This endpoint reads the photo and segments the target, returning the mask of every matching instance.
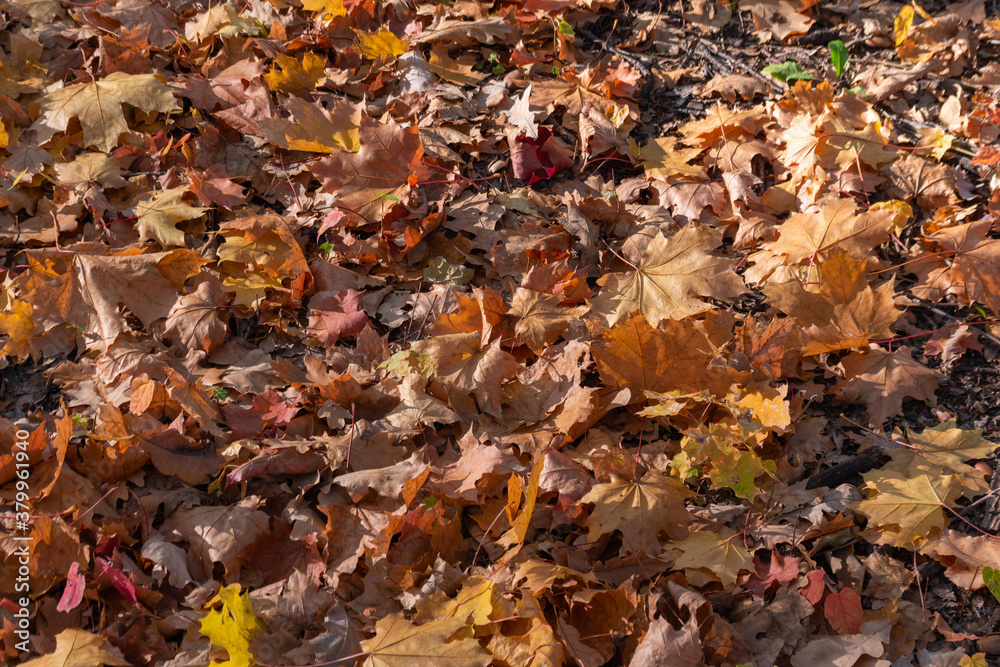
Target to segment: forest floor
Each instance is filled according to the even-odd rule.
[[[1000,665],[1000,342],[1000,26],[994,2],[929,3],[787,0],[420,2],[365,0],[261,0],[224,4],[176,0],[8,1],[0,5],[0,522],[0,657],[30,665],[295,666],[339,664],[501,666],[738,665],[797,667]]]

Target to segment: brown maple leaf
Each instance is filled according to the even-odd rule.
[[[890,352],[874,344],[871,350],[865,354],[854,352],[841,360],[846,376],[835,385],[838,400],[864,403],[873,424],[880,426],[889,418],[900,414],[903,398],[907,396],[934,403],[938,385],[937,373],[913,360],[909,347],[898,347]]]
[[[595,313],[602,314],[610,327],[621,321],[637,310],[654,326],[667,319],[679,320],[712,309],[711,304],[697,297],[709,297],[730,301],[746,291],[742,281],[733,270],[737,264],[733,261],[711,253],[721,245],[721,232],[707,227],[689,225],[670,238],[660,233],[648,245],[641,261],[629,272],[604,275],[598,282],[604,288],[592,304]]]
[[[395,120],[383,125],[365,116],[361,121],[359,135],[360,147],[357,153],[337,152],[320,160],[311,167],[311,171],[322,184],[323,191],[336,194],[355,224],[370,224],[380,221],[399,202],[406,198],[409,187],[416,182],[410,177],[419,177],[425,170],[420,163],[423,152],[417,127],[402,128]]]
[[[819,291],[799,280],[764,287],[763,291],[777,308],[794,317],[805,328],[801,331],[804,342],[802,353],[806,356],[855,347],[865,347],[873,340],[892,337],[891,327],[900,315],[893,302],[893,281],[887,282],[873,290],[868,284],[865,261],[853,260],[846,251],[838,247],[830,251],[827,260],[819,264]]]

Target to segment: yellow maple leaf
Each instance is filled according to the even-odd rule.
[[[0,148],[7,148],[9,141],[9,136],[3,123],[0,119]]]
[[[464,667],[485,667],[492,662],[492,656],[484,650],[472,635],[471,627],[459,620],[440,620],[418,626],[412,624],[397,613],[383,618],[377,623],[375,637],[360,644],[367,654],[363,667],[412,667],[416,665],[460,665]]]
[[[40,101],[39,118],[31,127],[39,144],[43,144],[58,132],[65,131],[73,118],[77,118],[83,129],[83,141],[85,145],[94,146],[105,152],[109,152],[118,145],[120,135],[129,129],[121,105],[127,104],[149,113],[158,112],[167,113],[180,110],[172,92],[160,75],[114,72],[103,79],[85,83],[74,84],[45,94]]]
[[[222,284],[224,289],[235,294],[234,304],[247,306],[252,309],[257,309],[261,303],[266,297],[269,290],[282,291],[290,291],[281,284],[281,279],[267,270],[249,272],[241,277],[230,276],[225,278]]]
[[[873,493],[870,497],[857,503],[854,508],[869,518],[869,527],[880,529],[875,543],[911,548],[922,545],[928,540],[934,538],[947,523],[944,508],[961,495],[962,486],[956,474],[936,475],[920,475],[910,478],[893,471],[877,470],[865,475],[866,489]]]
[[[95,667],[100,665],[115,666],[125,666],[131,664],[123,658],[117,649],[107,647],[107,640],[100,635],[95,635],[79,629],[66,629],[56,636],[56,647],[53,652],[22,663],[22,667]]]
[[[671,544],[671,548],[679,550],[680,554],[675,561],[675,569],[708,570],[727,587],[734,586],[740,571],[754,572],[755,568],[753,560],[748,551],[744,548],[740,537],[724,538],[719,534],[709,531],[698,531],[691,533],[685,540]]]
[[[663,180],[671,176],[701,178],[705,176],[705,168],[700,165],[694,165],[687,163],[702,152],[696,149],[678,147],[676,137],[661,137],[653,139],[641,148],[638,156],[648,177]]]
[[[302,60],[282,54],[276,54],[275,59],[270,72],[263,76],[272,91],[280,91],[296,95],[305,91],[313,90],[319,82],[325,76],[326,58],[310,52],[305,54]]]
[[[666,319],[682,319],[712,309],[711,304],[697,297],[709,297],[730,301],[746,291],[742,280],[734,271],[737,262],[710,253],[722,244],[722,231],[691,224],[669,238],[660,233],[650,242],[640,263],[627,273],[606,274],[598,282],[604,289],[592,303],[594,312],[604,316],[609,326],[613,326],[638,309],[654,327]]]
[[[209,209],[190,205],[181,199],[189,191],[186,186],[166,190],[146,195],[134,205],[138,221],[136,227],[140,235],[140,242],[155,240],[163,247],[184,246],[184,234],[174,226],[179,222],[199,217]]]
[[[236,583],[220,589],[218,596],[223,605],[221,610],[213,610],[200,620],[200,632],[209,638],[213,645],[225,649],[230,656],[226,662],[212,661],[209,667],[249,667],[256,664],[249,650],[251,640],[260,632],[267,629],[263,622],[255,615],[248,593],[240,594],[240,584]]]
[[[360,150],[359,127],[361,119],[361,108],[339,100],[329,109],[323,108],[320,104],[307,102],[297,97],[291,97],[284,106],[292,115],[292,120],[272,118],[259,120],[259,124],[267,140],[281,148],[320,153],[334,153],[340,150],[354,153]]]
[[[305,10],[319,13],[317,18],[322,22],[326,23],[337,17],[347,15],[347,11],[344,6],[342,0],[303,0],[302,5]]]
[[[30,303],[22,301],[15,301],[11,304],[10,312],[0,312],[0,331],[7,334],[9,338],[0,351],[0,355],[13,356],[20,360],[26,359],[30,354],[30,345],[28,341],[35,330],[35,324],[32,318],[33,309]]]
[[[380,58],[392,59],[397,58],[408,51],[409,45],[404,41],[395,36],[391,31],[383,28],[378,33],[371,35],[355,29],[354,30],[358,38],[361,52],[365,58],[373,60]]]

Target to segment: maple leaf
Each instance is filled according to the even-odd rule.
[[[140,243],[155,239],[162,247],[184,246],[184,234],[174,226],[179,222],[199,217],[209,208],[195,207],[181,200],[188,191],[188,187],[179,187],[143,195],[133,206],[138,221],[136,226],[140,236]]]
[[[271,70],[263,76],[271,90],[285,92],[296,96],[302,92],[314,90],[316,86],[325,76],[326,58],[312,52],[308,52],[300,59],[282,54],[276,54]]]
[[[361,53],[365,58],[373,60],[380,58],[389,59],[395,59],[407,52],[409,48],[408,44],[399,38],[392,32],[384,28],[374,35],[370,35],[361,31],[352,28],[357,36]]]
[[[480,334],[475,332],[436,336],[413,343],[411,349],[429,358],[437,376],[458,388],[470,392],[479,399],[484,410],[493,414],[500,414],[501,384],[515,374],[520,367],[511,355],[501,349],[499,341],[482,347]]]
[[[598,282],[604,288],[592,304],[594,311],[604,316],[609,326],[613,326],[638,309],[654,327],[666,319],[681,319],[712,309],[710,304],[696,297],[708,297],[724,300],[732,300],[746,291],[741,278],[734,272],[735,262],[709,253],[721,245],[721,231],[690,224],[671,238],[660,233],[651,241],[640,262],[631,272],[604,275]]]
[[[160,530],[164,536],[182,539],[189,543],[189,552],[197,558],[203,571],[211,573],[212,563],[218,562],[230,568],[236,563],[241,553],[268,530],[268,516],[255,509],[256,498],[250,497],[238,504],[230,506],[204,506],[176,510],[164,523]]]
[[[942,229],[928,236],[927,240],[942,248],[945,252],[954,253],[950,258],[930,257],[914,266],[922,281],[912,290],[916,296],[932,299],[944,294],[954,294],[967,303],[974,301],[985,304],[996,313],[1000,314],[1000,239],[987,238],[987,234],[991,228],[991,221],[984,219]]]
[[[130,665],[129,661],[125,660],[117,649],[107,646],[107,640],[102,636],[89,633],[83,630],[70,628],[62,631],[56,637],[56,647],[52,653],[21,663],[23,667],[97,667],[101,665],[114,666],[121,666]]]
[[[705,176],[705,168],[700,165],[690,165],[689,161],[701,154],[698,149],[687,149],[677,146],[677,137],[661,137],[652,140],[642,147],[639,153],[639,158],[648,177],[664,180],[673,176],[679,176],[699,179]]]
[[[863,612],[861,598],[852,589],[844,587],[839,593],[830,593],[824,601],[824,615],[834,630],[841,634],[856,634],[860,632]]]
[[[718,534],[710,531],[694,531],[685,539],[671,544],[670,549],[680,551],[674,565],[676,569],[708,570],[726,586],[731,586],[736,583],[739,573],[743,571],[751,572],[755,570],[753,560],[741,543],[740,537],[724,538]]]
[[[250,643],[259,632],[267,630],[267,626],[255,615],[248,592],[241,594],[240,584],[235,583],[220,589],[218,596],[222,602],[222,609],[212,611],[200,620],[200,632],[211,640],[212,644],[226,650],[230,658],[224,662],[212,661],[209,667],[250,667],[256,663],[250,652]]]
[[[375,627],[376,633],[372,639],[362,642],[362,647],[367,655],[363,667],[411,667],[416,664],[429,666],[444,664],[465,667],[485,667],[492,662],[492,658],[472,636],[471,629],[465,622],[453,619],[439,620],[418,626],[411,624],[399,614],[392,614],[379,620]]]
[[[11,305],[8,312],[0,311],[0,329],[9,337],[0,351],[0,355],[14,356],[21,360],[26,359],[31,354],[30,339],[36,328],[32,315],[33,309],[30,303],[15,300]]]
[[[345,8],[342,0],[303,0],[302,6],[306,11],[319,12],[317,19],[323,23],[326,23],[337,17],[347,15],[347,11]]]
[[[320,153],[337,153],[339,149],[354,153],[360,150],[359,127],[361,120],[361,108],[342,101],[335,102],[329,110],[317,103],[310,103],[296,97],[286,100],[285,107],[292,115],[293,121],[274,118],[265,118],[257,121],[269,142],[289,150],[299,150]]]
[[[913,478],[902,477],[897,471],[879,471],[865,474],[866,487],[872,494],[869,498],[856,504],[854,508],[869,518],[869,526],[880,529],[875,543],[911,548],[922,545],[937,536],[946,525],[945,507],[951,504],[961,493],[961,482],[956,475],[919,475]]]
[[[922,552],[930,554],[947,567],[946,574],[951,581],[962,588],[977,590],[987,584],[984,578],[985,570],[1000,564],[1000,545],[992,535],[965,535],[957,531],[945,528],[939,539],[931,541],[922,547]]]
[[[801,332],[804,342],[802,353],[806,356],[855,347],[866,347],[872,340],[893,337],[891,327],[900,314],[893,302],[893,280],[873,289],[868,285],[865,261],[854,260],[844,249],[834,248],[819,266],[820,286],[818,292],[806,288],[802,281],[796,280],[781,284],[765,286],[763,291],[777,308],[792,316],[805,327]]]
[[[364,293],[353,290],[348,290],[339,294],[327,296],[322,299],[310,301],[310,318],[307,330],[324,343],[335,343],[342,334],[357,335],[368,323],[368,319],[361,307]]]
[[[538,292],[518,287],[510,306],[510,315],[519,318],[514,329],[517,336],[536,352],[540,352],[549,345],[555,342],[568,327],[572,321],[578,319],[588,311],[585,307],[565,307],[560,305],[562,299],[557,296]]]
[[[983,439],[980,431],[958,429],[954,419],[926,429],[919,433],[912,433],[908,439],[908,446],[888,450],[893,460],[882,468],[912,477],[918,474],[950,471],[966,477],[973,476],[982,476],[981,472],[964,462],[970,460],[987,458],[998,448],[997,444]]]
[[[663,532],[672,539],[679,539],[687,534],[686,527],[693,518],[684,507],[684,499],[694,495],[684,484],[673,478],[665,477],[654,471],[649,471],[639,480],[617,479],[608,483],[595,485],[579,502],[584,503],[594,503],[595,507],[585,524],[589,531],[588,540],[594,541],[617,530],[623,534],[622,553],[657,555],[661,552],[659,533]]]
[[[824,260],[832,249],[839,246],[857,258],[867,257],[872,249],[888,239],[888,232],[895,218],[888,212],[868,212],[858,215],[856,202],[852,199],[843,198],[834,200],[817,211],[809,213],[795,213],[777,228],[780,235],[778,240],[766,246],[772,253],[785,256],[787,264],[796,264],[806,260]]]
[[[737,446],[750,438],[743,430],[724,423],[718,423],[687,430],[681,442],[682,453],[675,457],[672,464],[682,477],[686,477],[692,463],[699,465],[709,463],[708,476],[716,488],[725,487],[732,489],[739,496],[751,499],[759,492],[754,481],[762,475],[774,476],[777,470],[773,461],[765,461],[752,449]]]
[[[101,80],[75,84],[47,93],[41,98],[39,118],[29,129],[34,130],[38,143],[46,143],[55,133],[66,131],[71,119],[77,118],[83,128],[85,144],[94,146],[105,152],[109,152],[118,145],[120,135],[128,130],[121,104],[128,104],[149,113],[158,112],[167,113],[180,110],[173,93],[160,76],[152,74],[129,74],[122,72],[114,72]]]
[[[863,354],[854,352],[840,360],[846,375],[835,387],[839,392],[838,400],[864,403],[873,424],[880,425],[887,419],[901,413],[903,398],[907,396],[921,400],[934,402],[938,384],[937,373],[912,359],[910,348],[901,346],[889,352],[873,344],[871,350]]]
[[[320,160],[312,166],[312,172],[323,184],[323,191],[336,193],[346,212],[360,224],[369,224],[381,220],[396,203],[404,198],[412,176],[421,172],[420,160],[423,154],[418,128],[414,126],[404,129],[394,121],[383,125],[364,117],[359,131],[360,147],[357,153],[335,153]]]
[[[715,348],[702,331],[698,330],[693,322],[669,320],[661,330],[651,327],[642,314],[637,313],[627,320],[604,332],[605,347],[593,347],[592,353],[599,372],[606,383],[633,390],[636,400],[649,393],[662,393],[673,390],[696,393],[704,389],[717,396],[725,396],[734,382],[739,380],[740,375],[731,369],[712,364]]]

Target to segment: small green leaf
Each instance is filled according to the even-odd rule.
[[[505,70],[505,69],[502,65],[498,64],[493,66],[492,71],[494,75],[499,76],[503,74]]]
[[[865,97],[867,94],[863,86],[856,86],[851,88],[848,92],[853,93],[861,97]]]
[[[843,41],[839,40],[833,40],[828,45],[830,52],[830,57],[836,71],[838,78],[842,77],[845,70],[849,58],[849,54]]]
[[[569,23],[564,20],[560,19],[558,22],[558,28],[561,33],[568,36],[575,36],[575,31]]]
[[[212,391],[211,395],[213,399],[219,402],[225,401],[228,395],[228,391],[222,387],[215,387]]]
[[[334,248],[333,243],[325,242],[319,246],[320,250],[325,253],[328,254],[332,252]]]
[[[1000,603],[1000,570],[987,566],[983,568],[983,577],[984,583],[997,600]]]
[[[401,199],[391,194],[385,193],[378,195],[378,196],[388,201],[397,202],[401,201],[399,200]]]
[[[771,76],[780,81],[788,83],[797,80],[816,80],[820,78],[803,69],[794,61],[789,60],[779,65],[769,65],[761,69],[763,73]]]

